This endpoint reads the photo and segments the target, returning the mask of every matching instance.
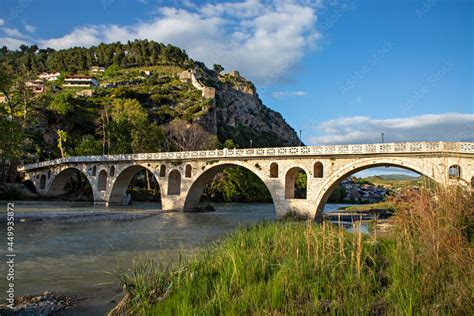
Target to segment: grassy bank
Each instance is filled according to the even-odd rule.
[[[300,222],[289,220],[259,224],[248,228],[241,228],[220,242],[188,261],[179,260],[171,267],[161,267],[147,261],[137,262],[131,274],[121,274],[127,296],[113,312],[118,314],[124,311],[139,314],[146,313],[164,315],[255,314],[407,314],[470,315],[474,314],[473,261],[472,229],[473,225],[473,196],[462,189],[433,193],[425,192],[414,195],[401,201],[394,201],[397,205],[396,226],[389,236],[363,235],[359,233],[350,234],[339,228],[328,224],[316,225],[310,222]]]
[[[350,211],[367,211],[380,209],[381,210],[388,210],[395,211],[396,209],[395,205],[393,202],[389,201],[385,201],[383,202],[368,204],[353,205],[339,208],[339,210]]]

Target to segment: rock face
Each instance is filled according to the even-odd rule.
[[[206,69],[197,70],[189,69],[179,73],[178,78],[183,82],[191,83],[196,89],[200,90],[205,98],[213,100],[213,107],[205,116],[198,119],[201,125],[213,134],[217,135],[220,140],[232,139],[243,147],[253,146],[258,147],[299,145],[300,142],[295,131],[285,121],[281,115],[265,106],[257,95],[254,85],[243,77],[235,70],[225,75],[218,75]]]
[[[216,86],[216,97],[214,109],[202,120],[202,124],[218,135],[220,140],[231,139],[235,139],[237,143],[255,147],[280,146],[288,146],[299,145],[300,141],[294,129],[286,123],[280,113],[272,110],[263,104],[257,93],[253,84],[235,72],[220,77],[214,82]]]

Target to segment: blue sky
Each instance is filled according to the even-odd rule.
[[[14,48],[23,43],[35,43],[42,47],[90,46],[98,43],[139,38],[146,38],[173,44],[184,48],[192,58],[203,61],[210,67],[215,63],[221,63],[227,70],[238,69],[242,75],[255,82],[259,93],[265,104],[280,112],[297,131],[302,130],[304,143],[313,145],[326,144],[378,142],[383,131],[386,141],[418,141],[429,140],[474,141],[474,76],[473,72],[474,12],[472,1],[454,1],[428,0],[418,1],[296,0],[290,1],[270,0],[204,1],[101,0],[95,1],[5,0],[0,3],[0,44]]]

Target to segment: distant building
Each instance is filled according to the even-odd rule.
[[[99,87],[107,89],[114,88],[116,87],[116,84],[114,83],[103,83],[99,85],[101,86]]]
[[[42,93],[44,90],[44,85],[42,80],[36,79],[38,80],[34,80],[26,82],[26,86],[31,89],[34,93]]]
[[[204,87],[202,91],[202,95],[204,98],[213,99],[215,98],[216,94],[216,89],[213,87],[206,87],[208,86]]]
[[[93,94],[93,90],[91,89],[84,89],[86,90],[81,90],[76,92],[76,96],[89,97],[91,97]]]
[[[178,74],[179,79],[183,82],[192,83],[193,79],[193,77],[195,78],[199,77],[194,69],[189,69],[184,71],[183,71]]]
[[[46,73],[46,72],[41,74],[37,77],[40,79],[49,81],[53,81],[58,80],[61,74],[59,72],[51,73]]]
[[[105,72],[105,67],[97,66],[92,66],[90,69],[91,72],[96,73],[101,72]]]
[[[240,73],[238,71],[234,70],[233,70],[229,72],[229,75],[232,77],[240,78],[238,77],[240,77]]]
[[[89,76],[66,76],[64,80],[63,88],[64,87],[81,87],[85,88],[90,87],[98,87],[99,85],[98,81],[95,79]]]

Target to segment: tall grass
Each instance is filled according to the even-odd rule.
[[[171,268],[159,268],[150,261],[137,266],[132,275],[126,275],[122,278],[127,295],[124,301],[113,313],[173,315],[248,314],[357,314],[370,315],[393,314],[439,314],[466,315],[474,313],[473,298],[473,249],[470,240],[472,233],[472,194],[463,190],[441,190],[435,194],[428,192],[414,193],[407,198],[394,201],[397,206],[396,226],[390,236],[384,237],[345,232],[342,228],[325,223],[318,225],[288,220],[258,224],[247,228],[242,228],[187,262],[180,260]]]
[[[412,313],[429,314],[451,314],[455,315],[474,314],[474,256],[473,239],[474,217],[474,195],[462,188],[451,187],[442,189],[428,190],[406,194],[401,198],[397,198],[393,201],[397,206],[396,224],[392,234],[394,241],[387,254],[387,258],[390,263],[388,271],[392,281],[387,292],[387,297],[391,303],[392,308],[404,314]]]

